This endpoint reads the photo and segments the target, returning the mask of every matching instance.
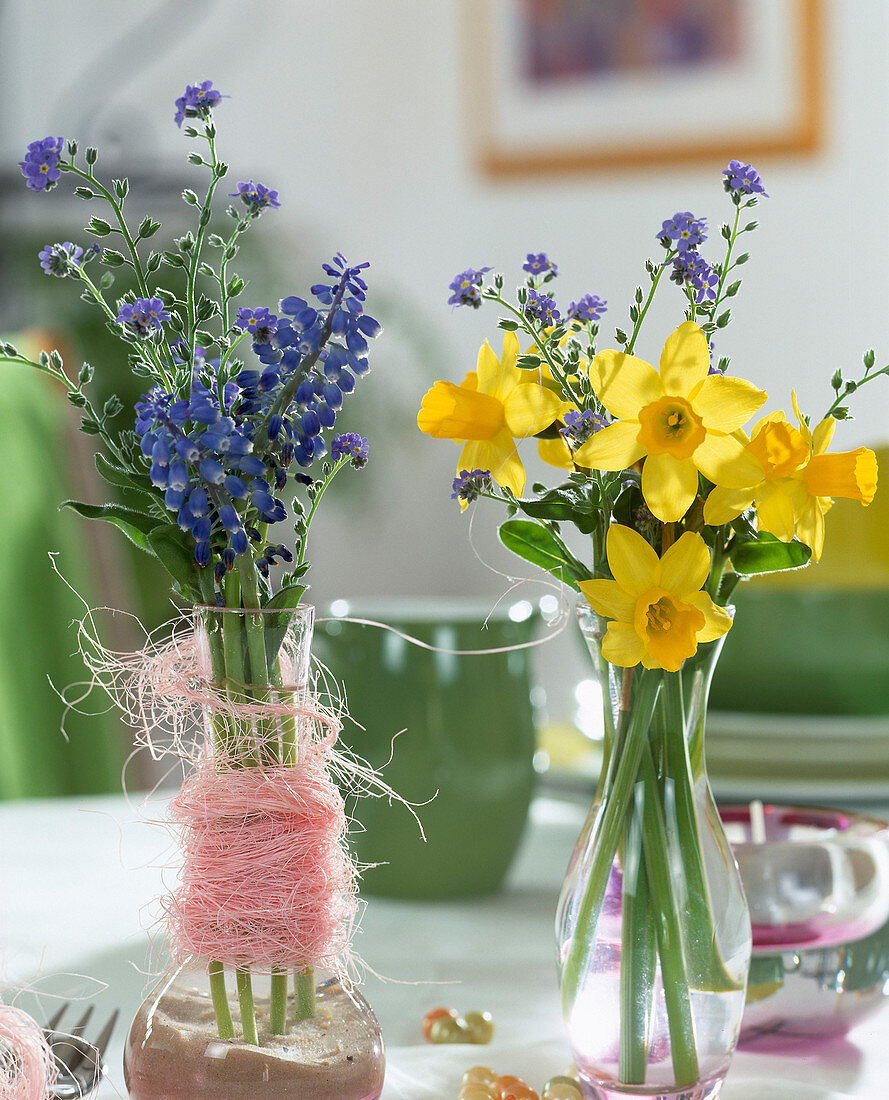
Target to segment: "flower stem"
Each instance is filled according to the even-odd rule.
[[[92,170],[85,172],[74,164],[72,160],[68,169],[95,188],[112,208],[119,227],[119,231],[126,243],[132,259],[133,266],[141,293],[146,297],[151,297],[145,275],[137,249],[136,242],[132,236],[123,214],[122,208],[118,200],[96,177]]]
[[[350,460],[346,457],[342,457],[333,467],[328,475],[318,488],[305,521],[305,525],[299,547],[296,565],[297,569],[304,564],[307,547],[309,529],[321,499],[336,475]]]
[[[620,1014],[619,1081],[628,1084],[645,1084],[649,1055],[649,1023],[654,992],[655,970],[655,950],[654,929],[650,918],[648,889],[641,836],[644,790],[637,784],[635,806],[630,812],[623,843],[622,924],[620,974]]]
[[[664,712],[664,773],[671,779],[674,800],[675,834],[667,839],[681,855],[686,887],[683,902],[687,932],[686,944],[689,982],[696,988],[716,992],[736,992],[742,987],[728,973],[719,951],[701,846],[695,802],[695,774],[685,736],[686,723],[691,717],[683,712],[681,673],[665,673],[662,700]]]
[[[590,871],[588,883],[580,904],[567,955],[562,968],[561,991],[563,1004],[570,1005],[576,996],[587,957],[592,948],[597,924],[613,863],[623,831],[631,796],[647,741],[648,729],[661,685],[660,675],[644,669],[636,679],[636,694],[631,708],[628,701],[622,709],[612,763],[616,759],[613,779],[598,820],[593,845],[596,853]]]
[[[670,1037],[671,1055],[676,1083],[681,1086],[698,1081],[699,1072],[686,963],[681,933],[681,925],[672,883],[668,843],[658,781],[648,744],[641,754],[640,770],[645,790],[643,822],[643,848],[652,906],[658,917],[655,923]]]
[[[255,1014],[255,1009],[250,969],[237,967],[236,974],[238,996],[241,1012],[243,1038],[245,1043],[255,1046],[259,1045]]]
[[[218,173],[219,164],[215,144],[215,135],[208,132],[207,137],[211,158],[211,178],[204,201],[200,209],[198,231],[192,248],[190,265],[188,269],[186,303],[188,314],[188,330],[187,334],[188,352],[185,362],[193,364],[195,351],[197,323],[195,302],[196,292],[196,281],[206,229],[209,222],[212,200],[218,182],[221,177]]]
[[[308,967],[295,972],[296,1002],[296,1019],[301,1020],[314,1017],[316,1013],[315,975],[314,968]]]
[[[647,298],[639,311],[631,336],[625,347],[625,353],[629,355],[633,353],[636,341],[643,322],[653,300],[660,280],[665,269],[676,253],[671,250],[653,277]]]
[[[273,1035],[284,1035],[286,1031],[287,1003],[288,991],[288,971],[279,967],[272,967],[271,976],[270,1001],[270,1030]]]
[[[212,1002],[216,1019],[219,1038],[225,1040],[233,1040],[235,1036],[234,1026],[226,993],[224,967],[222,963],[217,961],[211,961],[208,968],[209,980]]]

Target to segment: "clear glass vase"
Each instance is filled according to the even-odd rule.
[[[205,733],[179,794],[171,802],[170,815],[183,840],[185,855],[180,887],[169,900],[170,930],[177,957],[191,956],[186,966],[165,977],[137,1013],[127,1040],[123,1067],[131,1100],[376,1100],[383,1087],[385,1064],[380,1028],[368,1004],[352,989],[316,966],[336,966],[354,911],[351,865],[342,845],[343,801],[327,772],[325,729],[312,705],[309,674],[314,608],[302,606],[269,611],[200,607],[195,610],[195,637],[200,678],[195,689],[204,707]]]
[[[704,723],[709,685],[723,640],[701,645],[679,672],[609,666],[599,652],[607,624],[586,605],[579,608],[580,626],[594,662],[604,698],[605,740],[603,768],[596,797],[571,859],[560,900],[556,924],[562,1003],[575,1063],[590,1096],[602,1100],[657,1097],[663,1100],[710,1100],[719,1094],[739,1034],[751,948],[750,921],[739,874],[712,798],[704,761]]]

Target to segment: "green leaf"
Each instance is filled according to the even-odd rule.
[[[502,318],[498,321],[498,325],[502,330],[509,331],[517,331],[519,327],[517,322],[511,319]]]
[[[812,552],[810,548],[795,540],[789,543],[785,543],[766,533],[761,533],[756,541],[741,542],[735,546],[730,555],[731,564],[736,573],[747,576],[801,568],[807,565],[811,557]]]
[[[536,370],[541,365],[541,360],[539,356],[532,354],[526,354],[517,357],[515,364],[519,369],[530,370]]]
[[[73,500],[66,500],[58,508],[70,508],[85,518],[103,520],[111,523],[120,529],[132,543],[149,554],[154,553],[148,537],[150,531],[157,526],[157,518],[132,508],[116,504],[94,505]]]
[[[599,495],[597,487],[586,478],[580,483],[570,482],[550,490],[542,486],[537,500],[517,500],[517,504],[523,513],[534,519],[573,523],[583,534],[589,534],[597,528],[598,502]]]
[[[153,519],[154,526],[147,537],[151,550],[176,582],[182,592],[197,602],[201,602],[201,598],[197,564],[194,559],[192,540],[177,524],[159,524]]]
[[[289,608],[294,608],[299,606],[302,596],[307,589],[307,585],[292,584],[284,587],[264,605],[264,610],[275,610]]]
[[[508,550],[532,564],[544,569],[562,582],[578,590],[577,580],[590,579],[592,575],[588,569],[575,559],[554,534],[545,527],[535,522],[515,519],[504,522],[499,529],[500,540]]]
[[[94,457],[97,470],[104,480],[116,486],[135,490],[153,496],[152,492],[145,483],[141,482],[127,471],[111,462],[102,454],[97,452]]]

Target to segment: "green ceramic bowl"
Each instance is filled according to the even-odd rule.
[[[363,893],[409,898],[441,898],[484,894],[500,886],[521,838],[532,793],[534,738],[530,692],[528,649],[470,657],[418,648],[392,632],[335,620],[318,622],[314,651],[345,687],[350,715],[363,729],[347,721],[341,738],[378,769],[401,797],[416,804],[427,840],[422,839],[416,822],[406,807],[383,798],[359,798],[353,810],[356,823],[351,839],[358,860],[375,866],[362,876]],[[513,611],[499,611],[481,628],[491,606],[465,602],[402,601],[385,603],[351,602],[346,610],[335,603],[337,614],[382,621],[441,650],[474,650],[514,645],[531,639],[535,621],[528,603]]]

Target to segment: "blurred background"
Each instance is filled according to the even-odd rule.
[[[544,251],[559,264],[559,300],[595,292],[609,301],[600,344],[621,324],[663,220],[684,209],[711,221],[711,259],[719,258],[718,226],[731,214],[720,173],[730,157],[754,161],[772,197],[762,202],[733,322],[716,349],[789,413],[791,388],[816,422],[831,400],[829,378],[838,367],[854,378],[866,348],[875,347],[878,365],[889,358],[889,68],[889,8],[879,0],[727,0],[719,5],[680,0],[459,2],[455,0],[200,0],[122,4],[113,0],[0,0],[0,332],[36,346],[54,340],[75,365],[89,355],[108,388],[136,396],[118,346],[65,284],[42,275],[35,254],[47,242],[75,240],[89,213],[65,180],[50,196],[28,193],[16,166],[29,142],[50,133],[98,146],[104,176],[129,176],[131,217],[152,213],[171,237],[186,221],[181,188],[203,184],[198,170],[184,162],[190,144],[172,122],[174,100],[188,83],[210,78],[227,97],[216,114],[230,181],[254,178],[279,191],[282,205],[261,220],[237,267],[251,281],[244,303],[273,305],[285,294],[303,294],[335,250],[371,263],[369,310],[385,327],[343,426],[371,437],[371,462],[362,475],[340,481],[312,538],[311,598],[321,607],[336,599],[473,597],[483,612],[503,596],[536,610],[548,590],[532,583],[512,592],[508,578],[524,572],[497,544],[495,507],[461,514],[449,494],[457,450],[419,434],[414,420],[422,395],[436,378],[462,379],[485,337],[500,351],[495,311],[450,308],[448,285],[457,271],[490,264],[518,284],[525,253]],[[126,736],[113,716],[69,723],[70,746],[60,748],[61,704],[45,677],[48,666],[57,687],[81,677],[69,624],[79,605],[50,568],[47,551],[58,550],[58,568],[90,603],[137,610],[149,628],[170,616],[163,578],[110,534],[54,509],[65,496],[99,500],[88,447],[53,387],[5,366],[0,417],[5,521],[0,566],[6,592],[0,638],[0,797],[117,787]],[[836,604],[819,605],[824,590],[881,592],[889,582],[887,513],[879,498],[868,512],[839,503],[827,527],[841,554],[762,598],[806,601],[810,617],[793,653],[825,645],[837,652]],[[583,729],[592,683],[573,627],[534,654],[537,715],[550,732]],[[879,381],[863,393],[836,437],[835,449],[889,443],[889,389]],[[829,713],[811,694],[823,672],[804,663],[790,687],[782,657],[763,656],[780,685],[760,710]],[[637,351],[656,362],[665,335],[682,319],[683,297],[671,284],[658,297]],[[865,594],[871,619],[848,622],[877,678],[887,663],[886,614]],[[885,681],[872,688],[867,736],[886,756]],[[795,611],[767,602],[737,660]],[[586,753],[561,739],[545,750],[568,761]],[[139,636],[121,620],[111,645],[139,645]],[[744,700],[725,698],[721,709],[743,712]],[[528,447],[529,481],[540,472]]]

